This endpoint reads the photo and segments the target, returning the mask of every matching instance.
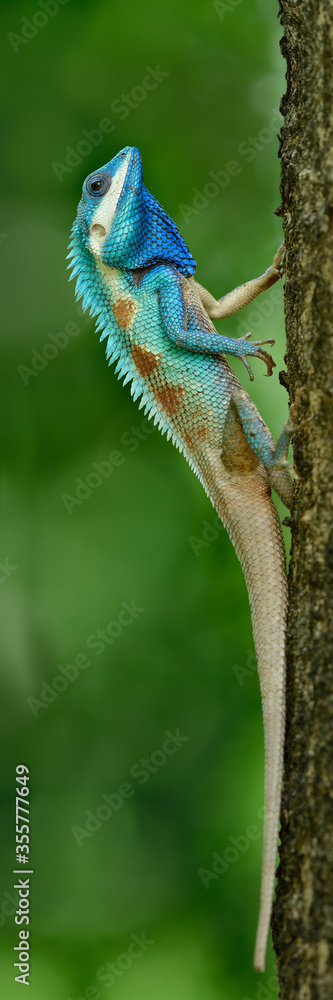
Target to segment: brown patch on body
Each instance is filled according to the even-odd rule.
[[[163,388],[158,390],[155,394],[157,402],[159,402],[169,417],[175,415],[182,406],[184,391],[183,387],[175,385],[166,384]]]
[[[209,433],[204,425],[202,425],[197,427],[193,428],[193,431],[183,431],[184,439],[190,450],[194,451],[199,443],[205,441]]]
[[[136,305],[132,299],[128,298],[129,299],[117,299],[112,308],[113,313],[119,326],[126,330],[131,325],[136,309]]]
[[[242,424],[233,400],[231,400],[224,426],[221,458],[225,467],[230,473],[249,474],[255,471],[259,464],[259,459],[252,450],[245,436]]]
[[[192,434],[188,431],[184,431],[183,434],[184,440],[189,449],[192,450],[194,449],[194,443],[195,445],[194,439],[194,435]]]
[[[151,269],[151,267],[144,267],[142,268],[133,270],[132,272],[132,276],[134,281],[136,285],[140,285],[139,284],[141,280]]]
[[[160,357],[149,351],[137,344],[134,344],[131,349],[131,353],[138,372],[141,376],[149,378],[161,360]]]

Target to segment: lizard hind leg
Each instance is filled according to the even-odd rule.
[[[237,413],[247,442],[256,458],[262,462],[265,468],[269,482],[286,506],[290,509],[292,504],[293,492],[293,478],[297,478],[292,466],[287,459],[287,455],[291,437],[294,432],[294,424],[291,417],[286,423],[276,443],[253,402],[246,392],[242,389],[235,389],[231,401],[231,406]]]

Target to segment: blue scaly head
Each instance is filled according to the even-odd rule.
[[[78,207],[77,217],[72,230],[71,255],[74,265],[73,274],[78,273],[82,260],[82,253],[85,249],[96,255],[106,266],[127,270],[149,267],[161,263],[171,263],[185,276],[193,275],[196,265],[177,227],[161,206],[144,185],[141,156],[137,147],[125,147],[108,163],[99,170],[88,176],[83,185],[82,197]]]

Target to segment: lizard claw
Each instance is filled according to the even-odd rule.
[[[244,365],[249,375],[250,381],[254,381],[254,376],[249,363],[246,356],[242,356],[241,354],[240,359]]]
[[[270,344],[272,345],[276,342],[272,339],[271,339],[254,342],[248,345],[248,349],[245,353],[263,360],[267,367],[267,376],[271,376],[275,363],[271,356],[265,351],[261,350],[261,346],[265,344]],[[248,361],[246,355],[241,354],[240,357],[249,375],[250,380],[253,381],[254,377]],[[251,337],[251,333],[248,333],[239,339],[239,343],[247,340]]]
[[[296,391],[294,401],[290,406],[288,423],[290,423],[290,426],[293,433],[298,432],[311,422],[311,417],[303,417],[300,422],[297,422],[301,401],[302,391],[302,387],[299,387]]]

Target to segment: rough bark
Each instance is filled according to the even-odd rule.
[[[273,940],[276,949],[281,998],[291,1000],[331,1000],[333,993],[333,839],[332,835],[333,687],[332,655],[333,583],[333,534],[332,530],[333,460],[332,396],[333,388],[333,0],[280,0],[280,15],[285,34],[280,45],[287,64],[287,91],[280,106],[284,119],[280,142],[282,208],[286,245],[285,309],[287,337],[287,375],[280,380],[289,389],[291,402],[299,395],[298,421],[307,420],[294,437],[294,458],[299,477],[291,520],[290,606],[287,647],[287,723],[279,875],[273,918]]]

